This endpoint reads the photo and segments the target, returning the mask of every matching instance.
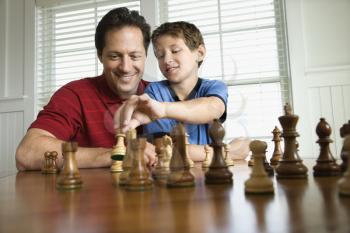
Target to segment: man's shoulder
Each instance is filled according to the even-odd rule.
[[[75,89],[78,88],[92,88],[97,86],[98,79],[101,77],[86,77],[88,78],[84,78],[77,80],[72,81],[64,85],[63,88]]]

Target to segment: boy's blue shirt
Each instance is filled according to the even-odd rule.
[[[221,116],[220,121],[223,122],[226,120],[226,109],[228,96],[228,92],[227,87],[223,82],[216,80],[212,80],[199,78],[196,85],[189,95],[186,100],[197,99],[195,98],[215,96],[219,98],[224,102],[225,106],[225,113]],[[163,81],[154,82],[150,83],[145,90],[145,91],[151,98],[161,102],[175,102],[180,101],[173,90],[171,88],[167,80],[161,80]],[[159,119],[148,124],[144,126],[144,132],[150,140],[158,135],[170,134],[173,128],[178,122],[172,119]],[[211,141],[208,132],[209,124],[184,124],[187,132],[189,136],[188,138],[190,144],[202,144],[200,145],[209,144]]]

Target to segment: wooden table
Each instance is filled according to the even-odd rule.
[[[84,182],[82,190],[76,191],[59,191],[55,189],[57,175],[44,175],[39,172],[22,172],[0,178],[0,232],[8,233],[13,232],[57,232],[148,232],[152,233],[159,232],[167,233],[176,232],[242,232],[246,233],[255,232],[296,232],[300,233],[313,232],[317,233],[330,232],[350,232],[350,198],[339,196],[337,192],[337,182],[340,177],[313,178],[311,170],[313,161],[309,161],[309,174],[308,179],[290,180],[273,178],[275,189],[275,195],[245,195],[244,190],[244,181],[249,177],[250,169],[245,162],[238,163],[232,169],[234,176],[234,182],[233,186],[221,185],[215,185],[209,186],[204,184],[203,172],[199,166],[193,169],[196,176],[196,184],[194,188],[171,189],[155,185],[153,191],[141,192],[130,192],[113,185],[115,177],[106,169],[81,169],[80,173]]]

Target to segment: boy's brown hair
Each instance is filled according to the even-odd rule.
[[[187,47],[192,51],[196,49],[201,45],[205,47],[204,41],[201,33],[199,29],[193,24],[188,22],[182,21],[178,21],[174,22],[167,22],[162,24],[152,32],[152,41],[153,45],[155,45],[158,38],[164,35],[169,35],[176,38],[182,38],[184,41]],[[201,65],[203,61],[199,61],[198,66],[198,67]]]

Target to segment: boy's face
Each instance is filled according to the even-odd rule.
[[[113,92],[123,98],[127,98],[133,94],[136,94],[139,82],[143,74],[146,56],[146,53],[143,42],[143,36],[140,28],[127,26],[117,30],[108,31],[105,36],[105,46],[99,59],[103,65],[104,69],[104,73],[109,87],[113,90]]]
[[[175,37],[168,35],[163,35],[158,38],[154,46],[154,50],[158,61],[159,67],[163,75],[173,84],[179,84],[185,81],[190,79],[197,78],[198,66],[199,61],[203,60],[205,53],[205,48],[202,46],[192,51],[189,49],[182,38]]]

